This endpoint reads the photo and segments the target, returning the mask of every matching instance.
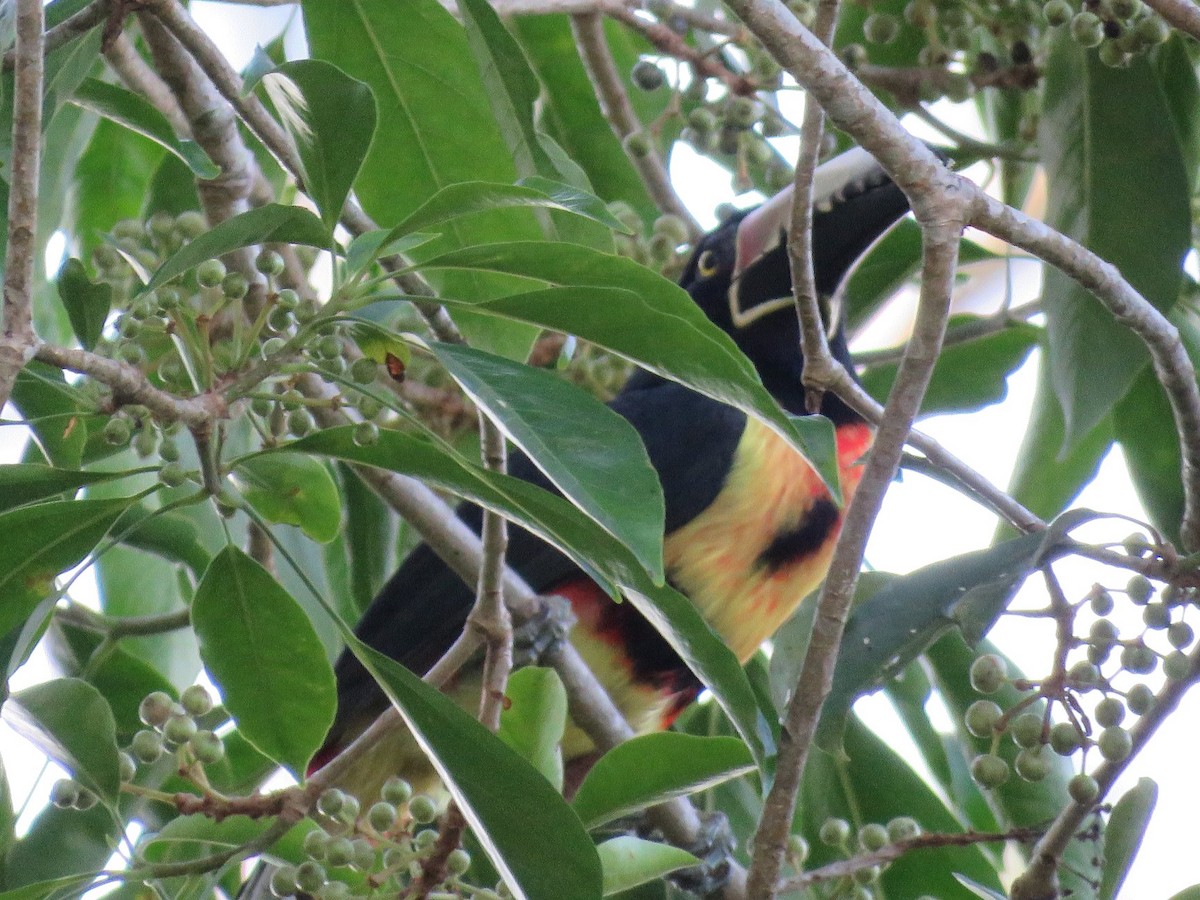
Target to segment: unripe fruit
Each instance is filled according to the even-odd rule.
[[[810,847],[807,841],[802,835],[796,834],[791,834],[788,838],[788,853],[792,858],[794,864],[798,866],[802,865],[809,855],[810,851]]]
[[[1163,19],[1156,15],[1140,20],[1135,27],[1135,32],[1139,40],[1148,46],[1154,46],[1165,42],[1171,36],[1171,29]]]
[[[333,788],[325,791],[318,799],[317,808],[324,816],[335,817],[338,815],[344,806],[348,796],[343,791]]]
[[[198,264],[196,271],[197,280],[204,287],[213,288],[221,284],[227,273],[224,263],[217,259],[210,259]]]
[[[873,865],[857,869],[853,872],[852,877],[858,885],[868,885],[874,883],[879,879],[882,869],[877,865]],[[867,893],[864,896],[870,900],[874,900],[874,894]]]
[[[916,28],[923,29],[930,27],[937,21],[937,9],[928,0],[910,0],[903,10],[904,18]]]
[[[73,808],[79,811],[85,811],[95,806],[98,801],[97,795],[85,788],[81,787],[72,805]]]
[[[180,702],[186,712],[194,716],[201,716],[207,714],[213,707],[212,697],[203,685],[196,684],[188,687],[183,691],[180,697]]]
[[[294,289],[286,288],[279,291],[276,297],[276,301],[277,307],[289,311],[294,310],[300,302],[300,297]]]
[[[289,413],[287,419],[287,423],[288,431],[297,437],[302,437],[312,431],[315,427],[315,421],[311,413],[306,409],[296,409]]]
[[[1139,532],[1128,536],[1123,540],[1122,545],[1128,555],[1141,558],[1147,555],[1153,549],[1146,535]]]
[[[317,355],[325,359],[331,359],[341,355],[343,348],[341,340],[332,334],[318,339],[314,348]]]
[[[242,274],[234,272],[228,274],[222,279],[221,286],[223,295],[232,300],[238,300],[244,298],[248,292],[249,288],[249,284],[246,278]]]
[[[887,13],[871,13],[864,22],[863,27],[864,36],[869,42],[879,44],[891,44],[899,34],[900,25],[895,16]]]
[[[172,438],[164,437],[160,443],[158,448],[158,452],[161,459],[166,462],[174,462],[179,460],[180,452],[177,444]]]
[[[427,824],[435,820],[437,813],[436,804],[428,795],[419,794],[412,797],[408,804],[409,812],[414,821],[420,824]]]
[[[379,832],[385,832],[391,829],[397,820],[397,808],[392,804],[385,801],[379,801],[372,805],[367,814],[367,820],[371,827]]]
[[[309,860],[299,865],[295,871],[295,882],[298,889],[305,892],[314,893],[320,889],[326,882],[326,874],[324,868],[319,863]]]
[[[406,803],[412,795],[411,785],[403,779],[393,775],[384,784],[381,790],[381,796],[383,800],[397,806]]]
[[[992,754],[985,754],[976,758],[971,765],[972,778],[984,789],[992,789],[998,787],[1007,781],[1010,773],[1008,764],[999,756]]]
[[[1171,625],[1167,631],[1167,638],[1170,644],[1177,649],[1182,650],[1190,646],[1194,640],[1194,632],[1192,628],[1188,623],[1182,622],[1178,622]]]
[[[975,659],[970,669],[970,679],[972,687],[980,693],[992,693],[1000,689],[1007,682],[1007,665],[1001,657],[993,654],[988,654]]]
[[[224,744],[220,737],[210,730],[199,730],[188,742],[191,749],[197,760],[204,765],[213,765],[219,762],[224,758],[225,752]]]
[[[909,817],[897,817],[886,823],[890,842],[898,842],[918,836],[920,832],[920,828],[916,820]]]
[[[1095,710],[1095,718],[1098,724],[1104,727],[1111,727],[1120,725],[1125,716],[1125,705],[1119,698],[1110,696],[1105,698],[1098,703]]]
[[[339,881],[329,881],[322,886],[316,895],[319,900],[347,900],[351,895],[351,891],[350,886],[343,882]],[[431,898],[434,896],[431,892],[428,896]]]
[[[1089,690],[1093,688],[1099,683],[1101,678],[1100,673],[1096,666],[1087,661],[1079,661],[1071,666],[1067,676],[1073,687],[1079,690]]]
[[[1071,20],[1073,9],[1070,3],[1065,0],[1050,0],[1043,8],[1043,13],[1049,25],[1055,27],[1063,25]]]
[[[1041,746],[1043,742],[1043,726],[1044,720],[1041,714],[1034,712],[1025,712],[1015,718],[1010,725],[1009,732],[1014,742],[1021,748],[1029,748]]]
[[[828,818],[822,824],[819,831],[819,839],[825,845],[833,847],[841,847],[845,846],[850,837],[851,829],[849,824],[846,820],[839,818]]]
[[[662,69],[652,61],[643,59],[638,61],[631,70],[631,82],[640,89],[646,91],[654,91],[666,85],[666,76]]]
[[[255,266],[257,271],[264,275],[271,276],[277,276],[283,272],[285,265],[283,258],[280,254],[272,250],[267,249],[260,252],[257,256],[255,262]]]
[[[1118,727],[1104,728],[1097,739],[1097,748],[1102,756],[1107,760],[1115,762],[1122,761],[1128,757],[1132,751],[1132,741],[1127,731]]]
[[[1014,769],[1021,778],[1027,781],[1036,782],[1043,780],[1049,773],[1051,769],[1051,763],[1049,754],[1044,747],[1022,749],[1017,755],[1014,761]]]
[[[351,794],[345,794],[343,803],[338,815],[341,821],[348,823],[353,823],[357,821],[360,811],[360,803],[357,797]]]
[[[305,835],[302,846],[305,855],[319,862],[324,860],[331,839],[329,834],[320,828],[316,828]]]
[[[1131,644],[1122,649],[1120,659],[1122,668],[1132,673],[1139,674],[1148,674],[1156,670],[1158,658],[1154,651],[1142,644]]]
[[[298,890],[296,879],[296,868],[286,866],[275,870],[272,874],[270,884],[271,891],[276,897],[283,898],[294,896]]]
[[[1129,580],[1126,587],[1126,591],[1132,601],[1140,606],[1148,603],[1154,592],[1153,584],[1145,576],[1138,574],[1134,574]]]
[[[132,432],[129,422],[123,418],[110,418],[105,424],[103,431],[104,440],[111,446],[124,446],[129,443]]]
[[[195,239],[207,229],[207,223],[203,214],[197,211],[184,211],[175,220],[175,229],[184,237],[188,239]]]
[[[988,700],[980,700],[971,704],[965,713],[964,720],[968,732],[977,738],[990,738],[993,734],[995,725],[1003,715],[1003,711],[995,702]]]
[[[372,870],[375,866],[377,859],[377,855],[375,849],[370,842],[364,838],[357,838],[353,840],[354,856],[351,865],[360,870],[367,871]]]
[[[623,142],[623,145],[627,153],[631,156],[638,159],[648,156],[653,151],[653,145],[650,137],[641,131],[635,131],[626,136]]]
[[[155,691],[146,696],[139,705],[139,717],[144,724],[154,727],[161,727],[173,713],[175,704],[173,699],[163,691]]]
[[[437,836],[437,830],[430,828],[418,832],[413,843],[415,849],[419,851],[424,851],[432,847],[436,840]]]
[[[353,859],[354,850],[351,840],[343,835],[331,839],[326,848],[325,861],[331,867],[347,866]]]
[[[1119,638],[1119,632],[1117,628],[1109,619],[1098,619],[1092,623],[1089,634],[1089,641],[1095,645],[1112,647]]]
[[[1147,603],[1143,610],[1143,621],[1146,626],[1152,629],[1159,630],[1166,629],[1171,624],[1171,613],[1169,608],[1165,603],[1157,602]]]
[[[1050,728],[1050,745],[1054,752],[1062,756],[1068,756],[1075,752],[1081,745],[1082,737],[1073,723],[1067,722],[1057,722]]]
[[[860,828],[858,835],[859,844],[866,851],[871,852],[879,850],[888,844],[889,840],[887,829],[878,823],[869,823]]]
[[[866,50],[859,44],[853,43],[845,46],[841,52],[842,59],[847,68],[852,71],[859,68],[868,61],[868,55]]]
[[[471,859],[469,853],[461,848],[457,848],[448,855],[446,862],[446,866],[449,873],[453,875],[461,875],[467,871],[471,863]]]
[[[1084,773],[1079,773],[1072,777],[1068,783],[1068,793],[1075,802],[1081,805],[1091,805],[1099,795],[1099,785],[1093,777]]]
[[[133,755],[142,763],[149,764],[158,760],[163,751],[163,740],[161,735],[155,731],[145,730],[139,730],[132,738],[130,748]]]
[[[1166,677],[1173,681],[1181,681],[1188,678],[1191,673],[1191,660],[1186,652],[1175,650],[1166,655],[1163,661],[1163,670]]]
[[[136,762],[132,755],[126,751],[120,751],[118,755],[119,769],[119,776],[121,781],[126,782],[132,781],[136,774]]]
[[[1126,694],[1126,703],[1130,711],[1136,715],[1141,716],[1149,712],[1155,704],[1155,697],[1153,692],[1147,685],[1138,683],[1132,686]]]
[[[1072,18],[1070,27],[1073,39],[1082,47],[1089,48],[1099,45],[1103,39],[1104,35],[1103,24],[1098,16],[1088,11],[1081,11]]]
[[[751,127],[758,121],[762,114],[762,107],[757,101],[749,97],[735,96],[730,99],[726,106],[725,113],[726,124],[736,129],[746,129]]]
[[[294,314],[297,321],[303,324],[311,321],[319,315],[321,310],[321,304],[314,298],[301,298],[294,309]]]
[[[73,807],[78,799],[82,789],[78,782],[68,778],[59,780],[53,783],[50,793],[50,801],[56,808],[65,809]]]
[[[365,356],[354,361],[350,368],[350,377],[355,383],[362,384],[370,384],[374,382],[379,370],[377,363],[373,360]]]
[[[355,426],[353,434],[353,440],[356,445],[361,446],[369,446],[378,442],[380,435],[379,427],[374,422],[364,421]]]
[[[181,486],[187,479],[187,475],[181,464],[177,462],[165,462],[160,469],[158,475],[159,480],[163,485],[173,488]]]
[[[188,715],[173,715],[164,723],[162,731],[164,738],[168,741],[176,745],[188,742],[197,732],[196,722]]]

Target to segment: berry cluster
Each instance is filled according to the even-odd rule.
[[[855,833],[850,823],[842,818],[831,817],[822,822],[818,835],[820,842],[848,858],[863,854],[874,854],[890,845],[915,838],[922,833],[918,823],[910,817],[896,817],[885,824],[867,823]],[[858,868],[835,885],[833,896],[849,898],[853,900],[872,900],[877,896],[874,889],[888,864],[868,864]],[[800,835],[791,835],[787,852],[789,862],[797,872],[801,871],[809,852],[808,842]]]

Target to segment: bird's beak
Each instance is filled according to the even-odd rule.
[[[792,303],[790,272],[786,248],[787,234],[791,223],[794,187],[790,185],[742,218],[735,237],[735,261],[729,298],[732,322],[740,328]],[[827,212],[848,196],[856,196],[886,181],[887,176],[872,156],[860,148],[854,148],[819,166],[814,175],[814,214]],[[763,292],[768,281],[772,289]]]

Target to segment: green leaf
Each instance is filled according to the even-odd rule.
[[[332,240],[329,230],[314,214],[300,207],[268,204],[232,217],[191,241],[164,262],[140,292],[153,289],[184,273],[208,259],[222,256],[236,249],[269,242],[297,244],[326,249],[330,247]]]
[[[242,495],[259,513],[271,522],[300,527],[307,536],[318,542],[327,543],[335,539],[341,530],[341,501],[337,486],[327,467],[318,461],[298,454],[276,453],[267,456],[253,457],[236,466],[235,477]]]
[[[364,611],[395,568],[393,549],[395,545],[395,517],[374,491],[370,490],[348,466],[338,463],[346,524],[344,532],[354,599],[359,612]]]
[[[831,753],[838,752],[844,724],[854,699],[901,669],[956,623],[978,641],[1046,551],[1044,534],[1032,533],[995,546],[942,560],[890,581],[852,611],[844,635],[830,694],[825,702],[817,734],[817,744]]]
[[[93,874],[73,875],[25,885],[14,889],[0,892],[0,900],[45,900],[56,897],[65,898],[82,894],[82,889],[95,879]]]
[[[1143,777],[1115,803],[1104,830],[1103,864],[1100,885],[1097,897],[1101,900],[1115,900],[1141,845],[1158,797],[1158,786],[1152,779]]]
[[[113,500],[76,500],[51,502],[19,508],[0,514],[0,533],[6,536],[0,543],[0,639],[21,625],[42,600],[54,593],[54,577],[78,564],[90,553],[132,501],[128,499]]]
[[[345,255],[346,278],[352,278],[363,273],[376,261],[389,255],[406,253],[435,239],[437,235],[420,233],[410,234],[395,240],[390,240],[390,231],[386,229],[377,229],[357,236],[348,244]]]
[[[1007,395],[1007,377],[1021,366],[1037,343],[1040,329],[1029,325],[1017,324],[993,335],[947,346],[937,359],[930,384],[921,406],[921,416],[941,413],[971,411],[1002,401]],[[869,368],[862,378],[864,388],[881,402],[886,401],[898,369],[898,364],[887,364]],[[975,317],[957,317],[948,324],[951,330]]]
[[[165,512],[140,505],[131,508],[119,522],[116,531],[122,544],[157,555],[165,560],[181,563],[189,568],[198,580],[211,561],[211,555],[200,540],[199,532],[194,522],[179,512]]]
[[[1125,68],[1111,69],[1073,41],[1064,28],[1048,54],[1039,141],[1049,183],[1048,224],[1081,243],[1118,268],[1133,287],[1164,313],[1176,303],[1181,283],[1181,259],[1191,244],[1188,172],[1163,87],[1145,56]],[[1043,301],[1046,308],[1052,381],[1065,418],[1065,449],[1070,450],[1104,420],[1145,367],[1149,357],[1144,345],[1125,324],[1119,323],[1088,291],[1052,267],[1046,273]],[[1132,209],[1154,210],[1130,227],[1128,212]]]
[[[111,857],[120,833],[121,823],[104,804],[97,804],[88,810],[62,809],[49,805],[38,814],[25,836],[13,845],[7,859],[7,888],[19,888],[75,875],[90,883]],[[73,900],[80,894],[62,890],[52,896],[57,900]],[[39,892],[25,896],[48,896]]]
[[[194,141],[178,139],[166,117],[140,95],[121,87],[93,78],[87,78],[75,90],[72,102],[131,130],[159,144],[184,162],[198,178],[211,179],[220,174],[220,169]]]
[[[512,749],[444,695],[389,658],[351,637],[347,644],[385,691],[458,805],[489,858],[517,900],[593,900],[602,894],[601,867],[595,848],[579,820],[555,789]]]
[[[71,470],[36,464],[21,464],[0,465],[0,513],[38,501],[52,498],[67,492],[73,493],[84,486],[124,477],[128,473]]]
[[[76,468],[80,465],[88,434],[83,405],[73,388],[67,384],[62,371],[35,360],[26,365],[18,375],[12,390],[11,401],[28,422],[34,439],[48,461],[56,466]]]
[[[321,219],[330,230],[337,224],[344,204],[368,152],[376,128],[377,112],[371,87],[327,62],[314,58],[283,63],[263,76],[263,83],[284,125],[295,141],[301,159],[304,188],[321,212]]]
[[[662,559],[665,504],[658,478],[636,429],[624,418],[579,387],[546,370],[529,367],[465,346],[434,343],[430,348],[462,388],[573,503],[630,549],[657,583],[665,578]]]
[[[606,841],[597,846],[603,873],[603,895],[607,897],[658,879],[680,869],[698,865],[700,861],[694,855],[672,845],[651,841],[628,835],[623,835]]]
[[[111,307],[112,286],[106,282],[91,283],[81,261],[70,257],[59,272],[57,284],[59,295],[66,309],[76,336],[85,349],[92,350],[100,336]]]
[[[74,778],[108,804],[115,804],[120,788],[117,746],[114,717],[108,702],[94,686],[75,678],[60,678],[45,682],[11,695],[5,707],[5,716],[11,726],[44,753],[70,771]]]
[[[504,742],[527,760],[560,793],[563,786],[563,767],[561,744],[567,720],[567,696],[559,676],[553,669],[530,666],[512,672],[505,691],[505,701],[497,734]]]
[[[1172,542],[1178,542],[1184,507],[1182,477],[1182,456],[1170,404],[1153,370],[1148,368],[1138,378],[1129,392],[1115,407],[1112,418],[1113,432],[1120,444],[1135,488],[1152,524]]]
[[[557,547],[612,596],[622,593],[660,632],[713,694],[734,723],[762,768],[775,745],[767,722],[739,662],[687,598],[668,585],[656,585],[630,551],[561,498],[522,480],[481,469],[423,439],[385,429],[376,443],[362,448],[353,442],[353,426],[321,431],[288,445],[293,450],[323,454],[411,475],[501,514]]]
[[[388,232],[384,242],[389,243],[397,239],[458,218],[490,210],[513,208],[553,209],[570,213],[599,223],[615,230],[628,232],[627,228],[609,212],[603,201],[591,194],[545,178],[531,177],[514,184],[498,184],[476,181],[453,184],[441,189],[419,208]]]
[[[638,736],[616,746],[603,755],[589,771],[574,798],[572,806],[587,828],[591,829],[672,798],[701,791],[754,770],[754,761],[743,742],[733,737],[703,737],[673,732],[661,732]]]
[[[1184,889],[1184,890],[1172,896],[1169,900],[1200,900],[1200,884]]]
[[[261,751],[299,777],[322,742],[335,714],[336,694],[332,669],[310,621],[294,600],[264,568],[236,547],[229,546],[214,558],[197,589],[192,606],[192,619],[206,668],[220,688],[226,706],[242,733]]]
[[[982,900],[1007,900],[1006,894],[985,886],[961,874],[955,873],[954,879],[976,896]]]

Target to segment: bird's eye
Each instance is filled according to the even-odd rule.
[[[711,250],[705,250],[700,255],[697,262],[697,271],[703,277],[710,277],[716,274],[718,270],[718,262],[716,254]]]

